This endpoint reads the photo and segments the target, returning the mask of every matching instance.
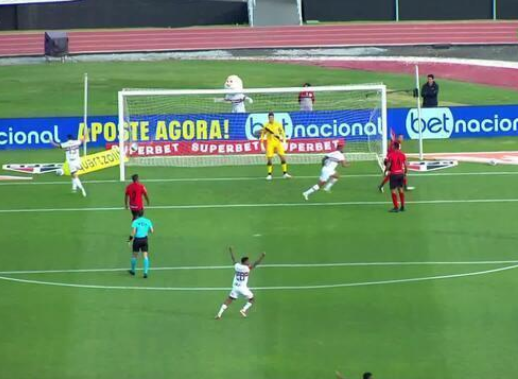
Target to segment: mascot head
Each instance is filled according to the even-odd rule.
[[[224,84],[225,89],[240,90],[244,89],[243,88],[243,83],[241,79],[236,75],[231,75],[226,79],[225,86]]]

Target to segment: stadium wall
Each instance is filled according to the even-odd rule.
[[[515,0],[498,0],[497,3],[497,17],[500,19],[510,19],[508,20],[514,19],[514,20],[518,19],[518,2]]]
[[[399,0],[400,8],[400,20],[461,20],[484,19],[490,19],[493,17],[492,12],[493,0],[441,0],[427,1],[405,0]]]
[[[267,114],[227,114],[174,115],[150,117],[151,122],[140,122],[136,127],[136,141],[152,142],[205,141],[214,143],[255,140],[255,125],[261,125],[267,118]],[[423,135],[424,139],[437,139],[516,136],[518,132],[518,104],[504,106],[474,106],[427,108],[422,110],[422,119],[424,124]],[[297,139],[310,139],[349,138],[356,141],[369,140],[376,137],[381,129],[381,122],[379,117],[372,118],[370,114],[361,115],[362,111],[344,110],[329,112],[302,112],[280,113],[276,115],[283,124],[289,137]],[[50,148],[50,140],[64,140],[67,134],[82,135],[82,117],[0,119],[0,150]],[[93,116],[89,118],[90,146],[104,146],[117,140],[117,116]],[[418,139],[417,109],[397,108],[388,110],[388,123],[395,133],[404,135],[407,139]],[[161,126],[169,133],[162,134],[162,138],[154,138]],[[202,139],[197,139],[196,135],[203,135]],[[197,133],[203,128],[206,133]]]
[[[246,2],[205,0],[126,0],[122,3],[118,0],[79,0],[71,3],[61,3],[0,6],[0,30],[13,30],[99,28],[145,27],[181,27],[199,25],[245,24],[249,21]],[[336,21],[390,21],[396,18],[396,6],[394,0],[303,0],[303,20]],[[454,20],[493,19],[493,0],[439,0],[431,1],[399,0],[399,14],[401,20]],[[518,8],[516,0],[497,0],[497,19],[518,19]]]
[[[31,30],[93,28],[153,27],[181,27],[197,25],[208,25],[241,24],[249,22],[246,3],[240,2],[201,0],[123,0],[82,0],[76,2],[9,6],[0,6],[0,28],[4,30]]]
[[[364,20],[379,21],[389,21],[395,19],[395,8],[394,1],[380,0],[347,1],[341,0],[303,0],[303,14],[305,20],[334,21],[360,21]]]

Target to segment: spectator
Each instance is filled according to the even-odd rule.
[[[310,84],[306,82],[303,86],[306,90],[299,93],[298,101],[300,106],[300,110],[303,111],[312,111],[315,100],[315,95],[313,91],[309,90]]]
[[[429,74],[427,78],[427,83],[424,84],[421,91],[421,95],[423,99],[423,103],[422,104],[423,108],[429,108],[438,106],[438,99],[439,87],[437,83],[435,82],[433,74]]]

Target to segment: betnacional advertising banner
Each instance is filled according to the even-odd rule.
[[[259,130],[267,120],[267,113],[235,114],[218,114],[146,115],[133,119],[125,128],[125,139],[133,142],[142,143],[158,150],[175,148],[193,154],[220,154],[222,150],[230,154],[257,152],[261,145],[257,142]],[[480,106],[446,107],[422,109],[420,121],[416,109],[400,108],[388,109],[388,128],[408,139],[418,139],[420,130],[424,139],[473,138],[485,137],[518,136],[518,105],[503,106]],[[373,112],[366,110],[344,110],[304,112],[276,113],[276,120],[282,123],[294,150],[304,149],[310,152],[320,151],[316,143],[339,139],[368,142],[381,139],[381,120],[379,111]],[[51,148],[50,141],[65,141],[68,134],[82,136],[86,132],[81,117],[57,117],[49,118],[0,119],[0,150]],[[88,138],[90,147],[104,147],[117,143],[117,116],[91,116],[88,123]]]

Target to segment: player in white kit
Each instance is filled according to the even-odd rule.
[[[223,100],[232,104],[232,113],[246,113],[245,101],[253,104],[253,99],[247,96],[242,92],[244,87],[242,79],[236,75],[230,75],[226,80],[224,86],[225,89],[235,91],[232,93],[226,94]]]
[[[232,104],[232,108],[231,112],[234,113],[246,113],[245,100],[252,104],[253,100],[251,98],[241,93],[237,94],[227,94],[224,99],[226,101],[231,103]]]
[[[325,191],[329,192],[332,186],[338,181],[339,177],[338,173],[336,172],[336,168],[339,164],[344,167],[348,166],[347,165],[343,151],[345,145],[345,141],[340,141],[337,145],[336,150],[330,153],[325,156],[322,162],[322,166],[321,173],[318,184],[316,184],[303,193],[303,197],[308,200],[310,195],[315,192],[319,190],[323,187]]]
[[[232,247],[229,247],[230,256],[234,265],[235,274],[232,289],[228,297],[222,305],[215,319],[220,319],[223,313],[234,300],[235,300],[240,296],[246,297],[247,302],[240,311],[240,312],[243,317],[247,317],[247,312],[253,304],[254,300],[254,295],[247,285],[250,271],[260,264],[266,254],[263,252],[257,260],[251,265],[248,257],[242,257],[240,263],[236,262]]]
[[[62,143],[58,143],[54,141],[51,142],[53,146],[60,148],[65,150],[66,157],[66,161],[69,167],[72,179],[72,191],[75,192],[80,189],[83,196],[86,197],[86,192],[78,176],[78,172],[81,168],[81,161],[80,154],[79,150],[83,143],[85,139],[76,139],[71,135],[67,136],[67,141]]]

